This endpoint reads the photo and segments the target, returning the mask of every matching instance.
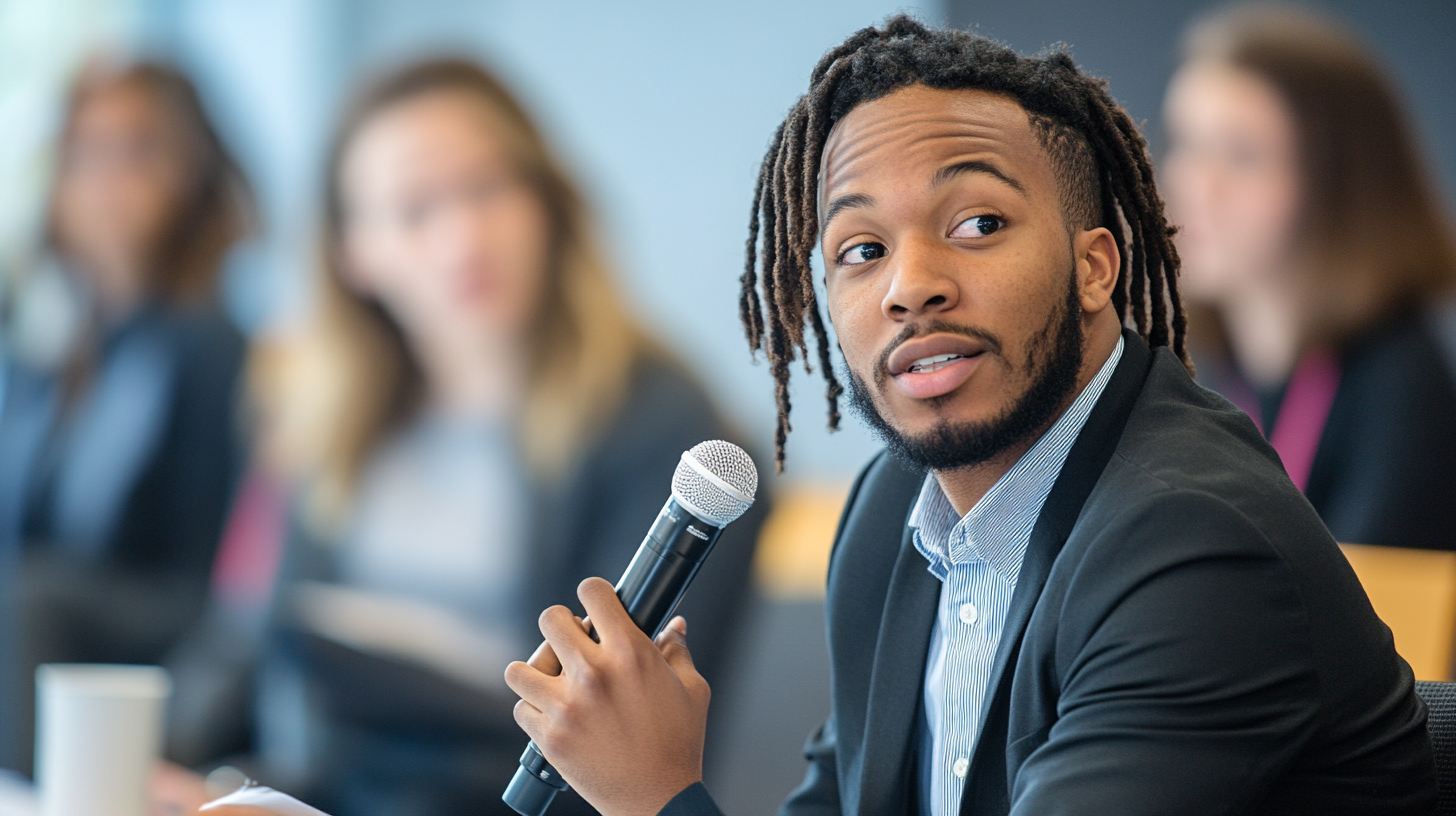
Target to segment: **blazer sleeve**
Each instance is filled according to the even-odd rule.
[[[699,782],[686,788],[671,800],[659,812],[659,816],[723,816],[722,812],[708,793],[703,783]]]
[[[1011,790],[1011,814],[1148,814],[1232,814],[1249,812],[1293,761],[1315,727],[1318,684],[1305,608],[1295,583],[1279,553],[1236,509],[1206,493],[1168,492],[1123,510],[1087,550],[1065,595],[1079,602],[1061,613],[1054,664],[1061,688],[1057,719],[1048,730],[1025,736],[1008,746],[1012,761],[1031,743]]]
[[[838,816],[841,812],[837,767],[837,733],[832,715],[827,722],[811,736],[804,748],[804,756],[810,762],[805,778],[798,789],[793,792],[780,809],[779,816]]]
[[[811,764],[803,783],[780,808],[779,816],[837,816],[841,813],[835,763],[833,718],[812,735],[805,747],[805,754]],[[675,797],[659,812],[659,816],[723,816],[721,811],[701,781],[687,788]]]
[[[779,816],[828,816],[842,812],[837,773],[837,726],[832,712],[827,721],[811,735],[804,747],[804,755],[809,764],[803,781],[780,809]],[[867,476],[886,454],[881,453],[871,460],[858,474],[852,485],[836,530],[830,564],[828,582],[832,584],[846,520],[856,503]]]

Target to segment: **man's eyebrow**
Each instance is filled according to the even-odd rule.
[[[962,174],[973,173],[980,173],[989,175],[999,180],[1020,194],[1025,197],[1025,189],[1021,183],[994,165],[984,161],[976,160],[970,160],[946,166],[937,171],[932,180],[932,187],[939,186]]]
[[[873,197],[865,194],[851,194],[834,199],[827,208],[826,214],[820,226],[820,232],[821,238],[830,222],[843,210],[855,208],[869,207],[875,204]]]

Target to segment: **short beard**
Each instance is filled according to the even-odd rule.
[[[1084,343],[1080,318],[1080,301],[1074,269],[1063,307],[1055,311],[1030,343],[1025,369],[1036,371],[1031,385],[1010,408],[988,421],[959,423],[944,419],[926,433],[914,436],[903,434],[884,418],[864,380],[851,370],[847,372],[850,406],[867,422],[895,457],[920,468],[942,471],[977,465],[988,461],[1044,430],[1064,407],[1077,382],[1082,363]],[[987,340],[985,332],[944,323],[934,325],[931,330],[952,332]],[[877,362],[876,381],[883,384],[889,377],[884,367],[888,352]]]

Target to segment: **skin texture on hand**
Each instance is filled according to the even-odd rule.
[[[527,663],[515,662],[506,669],[506,682],[522,699],[515,708],[515,718],[554,767],[592,805],[606,816],[652,816],[684,789],[701,780],[703,747],[710,690],[696,670],[686,645],[686,622],[676,617],[653,642],[633,623],[608,582],[592,577],[579,586],[578,594],[601,641],[597,643],[586,632],[586,623],[561,605],[548,609],[540,616],[540,628],[547,641]]]
[[[158,763],[152,779],[150,816],[189,816],[198,812],[199,808],[212,798],[203,777],[183,767],[164,761]]]

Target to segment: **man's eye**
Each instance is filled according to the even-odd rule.
[[[875,243],[863,243],[850,248],[839,256],[839,265],[855,265],[864,263],[884,257],[887,251],[883,244]]]
[[[957,226],[951,237],[957,238],[974,237],[982,237],[990,235],[1005,226],[1004,220],[997,216],[987,214],[970,217]]]

